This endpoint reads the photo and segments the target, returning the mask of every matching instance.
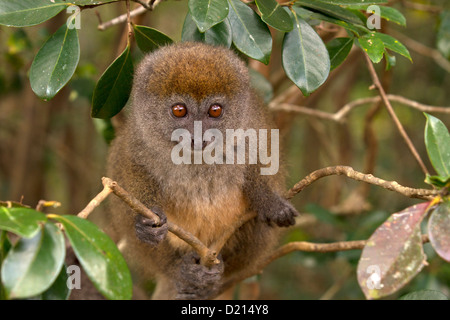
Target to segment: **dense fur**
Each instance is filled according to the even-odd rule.
[[[112,199],[110,220],[112,233],[131,268],[138,283],[144,283],[146,279],[156,278],[158,284],[153,297],[157,299],[204,299],[213,297],[221,292],[221,285],[232,275],[254,266],[275,243],[278,229],[273,225],[286,226],[293,224],[296,210],[280,196],[284,189],[283,175],[261,176],[258,169],[260,165],[200,164],[174,164],[171,159],[171,151],[175,144],[171,139],[172,130],[184,128],[193,133],[193,121],[202,121],[203,132],[209,128],[216,128],[225,133],[225,129],[274,128],[266,112],[250,87],[247,67],[230,50],[197,43],[182,43],[165,47],[145,57],[135,74],[128,123],[112,144],[108,161],[108,175],[160,216],[192,233],[208,246],[214,245],[236,219],[247,211],[255,211],[259,217],[242,226],[230,239],[221,252],[221,264],[210,269],[200,266],[193,255],[191,247],[169,232],[166,237],[167,226],[155,227],[147,220],[137,217],[135,213],[117,199]],[[170,107],[177,103],[184,103],[188,109],[188,117],[176,120],[170,113]],[[219,120],[207,117],[208,107],[216,102],[223,106],[223,115]]]

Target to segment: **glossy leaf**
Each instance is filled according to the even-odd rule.
[[[332,70],[339,66],[343,62],[350,52],[353,45],[354,39],[352,38],[336,38],[325,44],[328,51],[330,59],[330,70]]]
[[[117,2],[121,0],[71,0],[70,2],[74,4],[79,6],[92,5],[105,4],[103,3]]]
[[[55,219],[63,225],[66,234],[81,265],[97,289],[108,299],[131,299],[132,293],[132,287],[131,276],[127,266],[122,256],[113,241],[94,224],[87,220],[74,216],[63,216],[51,215],[50,218]]]
[[[256,0],[256,4],[261,14],[261,19],[269,25],[276,29],[284,32],[288,32],[293,29],[293,25],[292,20],[289,14],[281,7],[277,1],[273,0]]]
[[[205,32],[201,33],[198,29],[189,12],[186,16],[183,26],[182,33],[182,41],[193,41],[204,42],[212,45],[223,46],[230,48],[232,43],[232,33],[230,24],[228,19],[225,20],[209,29]]]
[[[319,87],[327,79],[330,68],[330,62],[327,50],[322,40],[312,27],[308,23],[302,19],[294,12],[294,30],[285,34],[282,46],[282,64],[287,76],[299,87],[304,95],[308,95]]]
[[[126,104],[131,93],[133,74],[134,70],[130,52],[130,47],[128,46],[118,58],[108,67],[99,80],[94,90],[93,99],[93,103],[91,115],[95,118],[110,118],[119,113]]]
[[[448,130],[443,122],[437,118],[431,115],[424,113],[427,119],[425,127],[425,143],[428,155],[431,162],[438,175],[444,178],[450,177],[450,135]]]
[[[68,277],[65,265],[63,265],[59,274],[56,279],[53,283],[51,287],[41,294],[39,297],[42,300],[66,300],[69,298],[71,290],[68,288],[67,281]]]
[[[316,0],[301,0],[300,5],[313,10],[318,11],[325,14],[350,23],[353,24],[363,24],[360,18],[352,12],[341,6],[334,3],[333,4],[327,3],[322,2],[324,1]]]
[[[367,33],[368,29],[364,26],[355,24],[351,24],[336,18],[316,12],[300,7],[293,7],[293,9],[299,17],[307,21],[314,20],[319,20],[335,24],[344,28],[352,32],[357,35],[361,33]]]
[[[269,30],[266,24],[262,22],[260,18],[250,7],[238,0],[229,0],[230,7],[229,20],[232,31],[233,42],[237,49],[246,55],[254,59],[262,62],[266,64],[269,62],[272,48],[272,38]]]
[[[1,274],[3,284],[9,299],[31,297],[41,293],[48,289],[53,283],[59,274],[64,262],[65,252],[65,243],[63,234],[53,223],[48,223],[40,228],[41,230],[32,238],[21,238],[18,242],[9,252],[3,263]]]
[[[387,71],[389,70],[396,65],[396,57],[394,55],[390,55],[388,51],[385,49],[384,55],[386,60],[386,66],[385,70]]]
[[[409,207],[402,211],[394,214],[375,231],[369,239],[363,250],[357,269],[357,274],[358,282],[365,295],[368,299],[380,298],[394,293],[406,284],[423,268],[426,258],[423,250],[420,224],[425,216],[430,203],[428,202]]]
[[[2,230],[0,230],[0,267],[3,263],[3,261],[8,253],[12,246],[7,236],[7,235],[6,231]],[[2,284],[3,283],[1,279],[1,271],[0,274],[0,300],[5,300],[7,299],[6,292]]]
[[[78,64],[80,55],[80,50],[77,29],[69,29],[65,23],[61,28],[49,38],[41,48],[35,57],[30,70],[30,81],[32,90],[42,99],[48,100],[54,97],[67,83],[73,75]]]
[[[47,0],[15,0],[17,1],[9,0],[0,0],[0,25],[4,25],[18,27],[25,27],[39,24],[53,17],[64,9],[68,7],[68,4],[62,0],[55,0],[51,1]]]
[[[439,204],[437,208],[433,211],[430,217],[428,224],[428,233],[431,244],[440,257],[441,257],[448,262],[450,262],[450,199],[447,200]]]
[[[437,35],[437,46],[438,50],[442,53],[443,56],[450,60],[450,10],[445,10],[441,12],[440,16],[440,20],[439,27]]]
[[[425,180],[425,182],[431,185],[435,186],[439,188],[450,187],[450,175],[446,177],[436,176],[431,176],[428,174],[427,173]]]
[[[399,300],[449,300],[447,296],[442,293],[438,291],[432,290],[421,290],[413,292],[412,292],[405,295],[400,298]]]
[[[322,2],[331,4],[342,5],[352,5],[369,4],[367,5],[374,4],[380,4],[389,2],[386,0],[319,0]]]
[[[133,27],[137,45],[138,45],[139,49],[145,53],[151,52],[162,46],[173,43],[172,39],[163,33],[155,29],[149,27],[134,25]]]
[[[35,210],[27,208],[20,208],[18,207],[8,208],[0,206],[0,229],[9,231],[14,233],[22,237],[30,238],[34,236],[39,230],[39,226],[47,221],[47,219],[45,215]]]
[[[359,38],[358,37],[358,41],[363,50],[367,53],[372,62],[376,63],[380,62],[383,57],[385,48],[383,42],[380,38],[375,36],[376,33],[371,33],[366,35]]]
[[[189,0],[188,3],[190,13],[200,32],[204,32],[213,26],[223,21],[227,17],[229,12],[229,8],[227,0]]]
[[[386,48],[402,55],[412,61],[410,54],[407,48],[400,42],[396,39],[389,35],[383,33],[375,32],[377,33],[373,33],[374,37],[380,39],[383,43],[385,47]]]

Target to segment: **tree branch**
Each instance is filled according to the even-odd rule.
[[[385,189],[396,192],[411,198],[415,198],[429,200],[438,195],[438,190],[418,189],[403,186],[394,181],[388,181],[375,177],[371,174],[366,174],[359,172],[348,166],[335,166],[333,167],[328,167],[317,170],[313,172],[293,186],[286,194],[286,198],[290,199],[298,193],[317,180],[324,177],[332,175],[344,175],[356,181],[360,181],[379,186]]]
[[[343,123],[350,112],[357,107],[360,106],[371,103],[376,103],[382,101],[382,96],[375,96],[373,97],[361,98],[350,102],[341,107],[337,112],[333,113],[287,103],[280,103],[278,99],[273,101],[269,104],[269,108],[274,111],[281,111],[302,113],[303,114],[316,117],[322,119],[334,121],[339,123]],[[424,112],[431,113],[439,113],[450,114],[450,107],[426,105],[413,100],[408,99],[399,95],[387,94],[386,96],[389,101],[397,102],[408,107]]]
[[[136,0],[130,0],[132,1],[140,4],[141,6],[133,10],[129,11],[129,17],[132,18],[136,16],[140,15],[146,12],[154,10],[154,8],[163,0],[152,0],[147,3],[147,5],[144,1]],[[111,20],[104,23],[99,24],[98,29],[102,31],[103,31],[115,25],[123,23],[127,21],[128,17],[128,13],[125,13]]]
[[[139,214],[152,220],[157,225],[161,224],[159,216],[154,213],[137,199],[130,194],[114,181],[109,178],[105,177],[102,178],[103,190],[92,200],[89,203],[78,215],[80,217],[86,219],[93,210],[112,193],[119,197],[123,201],[132,209]],[[209,266],[219,263],[217,256],[217,251],[211,250],[204,245],[200,240],[190,233],[176,225],[167,221],[168,229],[169,231],[193,247],[194,250],[199,254],[202,264]]]

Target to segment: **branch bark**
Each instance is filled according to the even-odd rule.
[[[380,96],[361,98],[350,102],[341,107],[337,112],[333,113],[287,103],[279,103],[278,99],[271,102],[269,108],[274,111],[281,111],[302,113],[303,114],[316,117],[322,119],[334,121],[340,123],[344,122],[351,111],[357,107],[371,103],[376,103],[382,101],[382,97]],[[390,101],[397,102],[401,104],[423,112],[432,113],[439,113],[450,114],[450,107],[426,105],[410,99],[398,95],[388,94],[385,96]]]
[[[290,199],[298,193],[317,180],[324,177],[334,175],[344,175],[356,181],[360,181],[379,186],[385,189],[396,192],[411,198],[415,198],[429,200],[438,195],[438,190],[418,189],[403,186],[395,181],[387,181],[376,177],[371,174],[366,174],[359,172],[348,166],[335,166],[333,167],[328,167],[317,170],[313,172],[293,186],[287,193],[285,198]]]

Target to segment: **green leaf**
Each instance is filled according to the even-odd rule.
[[[285,32],[289,32],[293,29],[293,25],[292,20],[287,12],[281,7],[277,1],[273,0],[256,0],[256,4],[261,14],[261,19],[269,25],[278,30]]]
[[[91,115],[95,118],[110,118],[119,113],[126,104],[131,93],[133,74],[134,70],[130,52],[130,48],[128,45],[121,55],[108,67],[99,80],[94,90],[93,99],[93,103]]]
[[[65,243],[63,234],[53,223],[46,223],[36,235],[32,238],[21,238],[18,242],[9,252],[3,263],[1,273],[1,277],[9,299],[31,297],[41,293],[48,289],[58,276],[63,265],[65,254]]]
[[[431,115],[424,113],[427,119],[425,127],[425,143],[428,155],[431,162],[438,175],[444,178],[448,177],[450,174],[450,135],[448,130],[443,122],[437,118]]]
[[[232,42],[232,33],[230,24],[228,19],[226,19],[220,23],[207,30],[206,32],[202,33],[199,31],[189,12],[187,13],[183,26],[182,33],[182,41],[191,41],[204,42],[213,45],[220,46],[224,46],[230,49]]]
[[[330,59],[330,69],[332,70],[339,66],[343,62],[350,52],[353,45],[354,39],[352,38],[336,38],[325,44],[328,51]]]
[[[59,274],[55,281],[53,283],[51,287],[44,292],[40,295],[41,300],[66,300],[69,298],[71,290],[69,288],[67,284],[68,276],[65,264],[63,266]]]
[[[122,0],[71,0],[70,2],[73,4],[80,6],[93,5],[97,5],[106,3],[117,2]]]
[[[428,225],[428,233],[431,244],[440,257],[450,263],[450,198],[440,203],[436,209],[432,213],[429,220]]]
[[[262,22],[260,18],[250,7],[238,0],[229,0],[230,8],[229,19],[232,31],[233,42],[237,49],[246,55],[265,64],[269,63],[272,47],[272,38],[269,30],[266,24]]]
[[[221,22],[228,16],[229,10],[228,4],[227,0],[189,0],[188,3],[190,13],[200,32],[204,32],[213,26]]]
[[[440,16],[440,20],[439,27],[437,35],[437,47],[438,49],[446,59],[450,60],[450,10],[445,10],[441,12]]]
[[[362,23],[361,19],[356,15],[352,12],[341,6],[334,3],[332,4],[322,2],[324,1],[312,0],[302,0],[299,4],[304,7],[306,7],[322,13],[339,19],[350,23],[351,24],[357,24],[361,25]]]
[[[35,300],[68,300],[71,291],[67,285],[67,281],[68,277],[66,267],[64,264],[59,274],[51,286],[51,287],[42,293],[36,296],[31,297],[28,299]]]
[[[448,300],[447,296],[442,293],[438,291],[432,290],[421,290],[417,291],[411,292],[399,298],[399,300]]]
[[[375,33],[371,33],[375,36],[373,37],[380,39],[383,43],[385,47],[386,48],[402,55],[412,61],[411,57],[407,48],[400,42],[398,40],[387,34],[376,32]]]
[[[384,49],[385,49],[383,41],[378,37],[375,36],[376,33],[371,33],[358,38],[358,41],[363,50],[367,53],[372,62],[376,63],[380,62],[383,57],[384,53]]]
[[[39,225],[44,223],[48,220],[45,215],[35,210],[26,208],[8,208],[0,206],[0,229],[9,231],[14,233],[22,237],[30,238],[34,236],[39,230]]]
[[[385,55],[386,62],[386,66],[385,70],[387,71],[389,70],[396,65],[396,57],[394,55],[390,55],[388,51],[385,49],[384,55]]]
[[[4,259],[11,248],[12,246],[8,238],[7,237],[6,231],[2,230],[0,230],[0,267],[3,263]],[[5,300],[7,299],[6,292],[2,284],[3,283],[1,279],[1,271],[0,274],[0,300]]]
[[[370,31],[364,26],[357,24],[351,24],[336,18],[316,12],[300,7],[293,6],[293,9],[299,17],[307,21],[314,20],[319,20],[335,24],[344,28],[352,32],[356,35],[359,35],[362,31],[364,34]]]
[[[148,27],[136,25],[133,25],[136,41],[139,49],[145,53],[151,52],[162,46],[173,43],[172,39],[163,33],[155,29]]]
[[[431,185],[435,186],[439,188],[450,187],[450,175],[446,177],[436,176],[431,176],[428,174],[427,173],[425,180],[425,182]]]
[[[107,299],[131,299],[132,293],[132,284],[130,272],[122,256],[113,241],[94,224],[87,220],[75,216],[63,215],[65,216],[52,215],[48,217],[54,219],[63,225],[66,234],[80,263],[95,286]]]
[[[287,76],[299,87],[304,95],[308,95],[324,83],[328,76],[330,68],[330,62],[327,50],[322,40],[312,27],[305,21],[297,16],[293,11],[294,21],[294,30],[285,34],[282,46],[282,64]]]
[[[54,97],[67,83],[73,75],[78,64],[80,55],[80,50],[77,29],[70,29],[64,24],[46,41],[37,54],[32,64],[30,71],[30,81],[32,90],[42,99],[48,100]]]
[[[379,6],[377,8],[380,12],[376,12],[372,10],[368,13],[374,14],[372,13],[379,13],[380,17],[388,21],[391,21],[397,24],[402,26],[406,26],[406,19],[402,13],[393,7]],[[364,10],[364,12],[367,12],[367,7],[368,9],[369,5],[361,5],[357,6],[352,6],[349,8],[360,10]]]
[[[386,0],[368,0],[370,1],[362,0],[319,0],[322,2],[332,4],[341,5],[345,5],[350,6],[350,5],[369,4],[367,5],[374,4],[380,4],[389,2]]]
[[[375,231],[369,239],[361,255],[357,269],[357,274],[358,282],[367,299],[375,299],[387,296],[397,291],[410,281],[424,266],[426,257],[423,251],[421,232],[420,225],[427,212],[430,203],[426,202],[409,207],[402,211],[394,214]]]
[[[56,0],[52,1],[46,0],[22,0],[18,1],[10,0],[0,0],[0,25],[4,25],[18,27],[30,26],[39,24],[53,17],[61,11],[68,7],[68,4],[62,0]]]

